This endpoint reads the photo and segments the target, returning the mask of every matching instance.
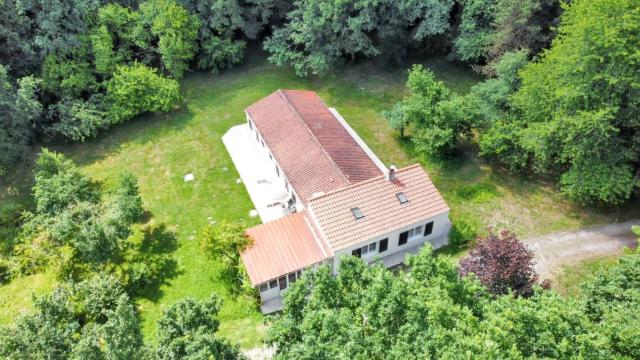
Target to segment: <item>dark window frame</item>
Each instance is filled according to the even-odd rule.
[[[287,289],[288,285],[287,282],[287,278],[286,276],[282,276],[278,279],[279,287],[279,288],[281,291]]]
[[[378,248],[378,252],[380,253],[384,252],[388,250],[388,238],[387,238],[380,240]]]
[[[425,225],[423,236],[427,236],[431,234],[432,234],[433,230],[434,222],[432,221],[426,224]]]
[[[278,283],[277,279],[272,279],[274,280],[269,281],[269,289],[272,289],[277,287],[278,285]]]
[[[399,234],[398,245],[401,246],[407,244],[408,240],[409,231],[405,231]]]

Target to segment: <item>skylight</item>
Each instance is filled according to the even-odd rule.
[[[403,192],[400,192],[396,194],[396,195],[400,203],[403,204],[407,202],[408,202],[408,200],[406,196]]]
[[[351,210],[355,218],[356,219],[360,219],[364,217],[364,216],[359,208],[355,207],[357,208],[352,208]]]

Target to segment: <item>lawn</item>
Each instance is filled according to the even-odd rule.
[[[554,282],[553,288],[561,294],[567,296],[578,298],[581,294],[581,285],[585,282],[593,278],[598,272],[614,265],[620,256],[612,256],[604,258],[586,260],[579,264],[572,266],[567,266],[563,268],[562,273]]]
[[[243,108],[279,88],[303,88],[317,91],[329,106],[336,108],[385,163],[403,166],[416,162],[423,163],[455,214],[466,214],[476,219],[479,224],[510,228],[523,237],[579,227],[589,224],[617,221],[632,217],[631,211],[623,209],[605,211],[580,207],[567,202],[550,183],[534,178],[517,177],[478,159],[473,143],[469,145],[465,157],[436,162],[414,152],[409,142],[388,128],[381,114],[403,95],[407,64],[397,69],[368,64],[340,69],[322,79],[299,79],[289,70],[277,69],[260,59],[220,74],[192,73],[183,80],[184,107],[174,113],[146,116],[121,125],[84,144],[56,147],[79,163],[88,175],[107,184],[115,180],[117,174],[126,169],[137,176],[145,206],[153,216],[153,221],[164,225],[175,233],[177,241],[174,257],[177,263],[176,270],[159,289],[137,300],[143,321],[143,333],[150,339],[155,338],[155,322],[160,317],[162,308],[186,296],[205,298],[214,291],[225,299],[221,314],[221,333],[246,348],[259,345],[264,333],[263,318],[252,299],[233,297],[219,278],[220,264],[205,260],[198,246],[199,233],[210,219],[239,219],[252,226],[259,220],[248,216],[252,205],[242,184],[236,184],[237,174],[220,138],[232,125],[244,122]],[[6,322],[29,305],[27,300],[9,304],[9,298],[28,299],[33,291],[42,292],[52,288],[55,282],[50,278],[32,281],[22,278],[0,288],[1,321]],[[465,68],[453,65],[439,57],[422,61],[454,90],[461,93],[481,79]],[[24,169],[2,188],[0,209],[12,207],[12,203],[28,202],[29,171]],[[188,173],[195,174],[195,182],[184,183],[183,176]]]

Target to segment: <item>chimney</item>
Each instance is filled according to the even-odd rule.
[[[396,170],[397,170],[395,166],[393,165],[391,165],[388,170],[387,175],[387,179],[388,181],[392,181],[395,180],[396,176]]]

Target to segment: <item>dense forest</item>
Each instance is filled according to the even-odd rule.
[[[473,69],[485,78],[465,94],[456,93],[421,64],[409,67],[404,98],[383,113],[389,125],[420,154],[442,160],[461,156],[470,142],[477,146],[481,157],[515,175],[537,175],[554,180],[563,194],[573,202],[604,207],[637,201],[640,190],[640,2],[636,0],[451,0],[0,0],[0,177],[7,176],[33,158],[33,208],[11,216],[12,231],[0,245],[0,283],[50,267],[61,282],[53,293],[36,298],[33,312],[0,329],[0,359],[107,359],[152,358],[173,359],[242,358],[239,348],[218,336],[220,299],[214,295],[202,302],[187,298],[168,307],[157,324],[158,342],[144,342],[133,300],[143,288],[157,286],[161,277],[175,265],[157,238],[173,241],[160,224],[148,225],[135,175],[123,173],[109,187],[89,179],[69,157],[44,149],[50,145],[86,142],[116,125],[150,112],[171,112],[184,106],[180,82],[187,73],[222,71],[242,62],[250,47],[259,47],[274,66],[289,68],[299,77],[324,77],[338,68],[371,61],[403,67],[414,59],[437,54]],[[413,273],[396,276],[380,267],[368,268],[356,258],[342,261],[342,273],[335,279],[326,271],[311,272],[288,291],[283,314],[271,320],[267,343],[277,346],[279,358],[542,358],[640,358],[638,252],[631,253],[583,287],[585,295],[580,301],[560,297],[530,272],[514,283],[488,284],[470,259],[458,267],[427,250],[412,260]],[[487,244],[496,237],[518,248],[515,235],[489,234]],[[235,280],[242,276],[236,248],[232,260]],[[528,269],[530,256],[520,248],[521,269]],[[220,249],[205,245],[206,256],[220,256]]]

